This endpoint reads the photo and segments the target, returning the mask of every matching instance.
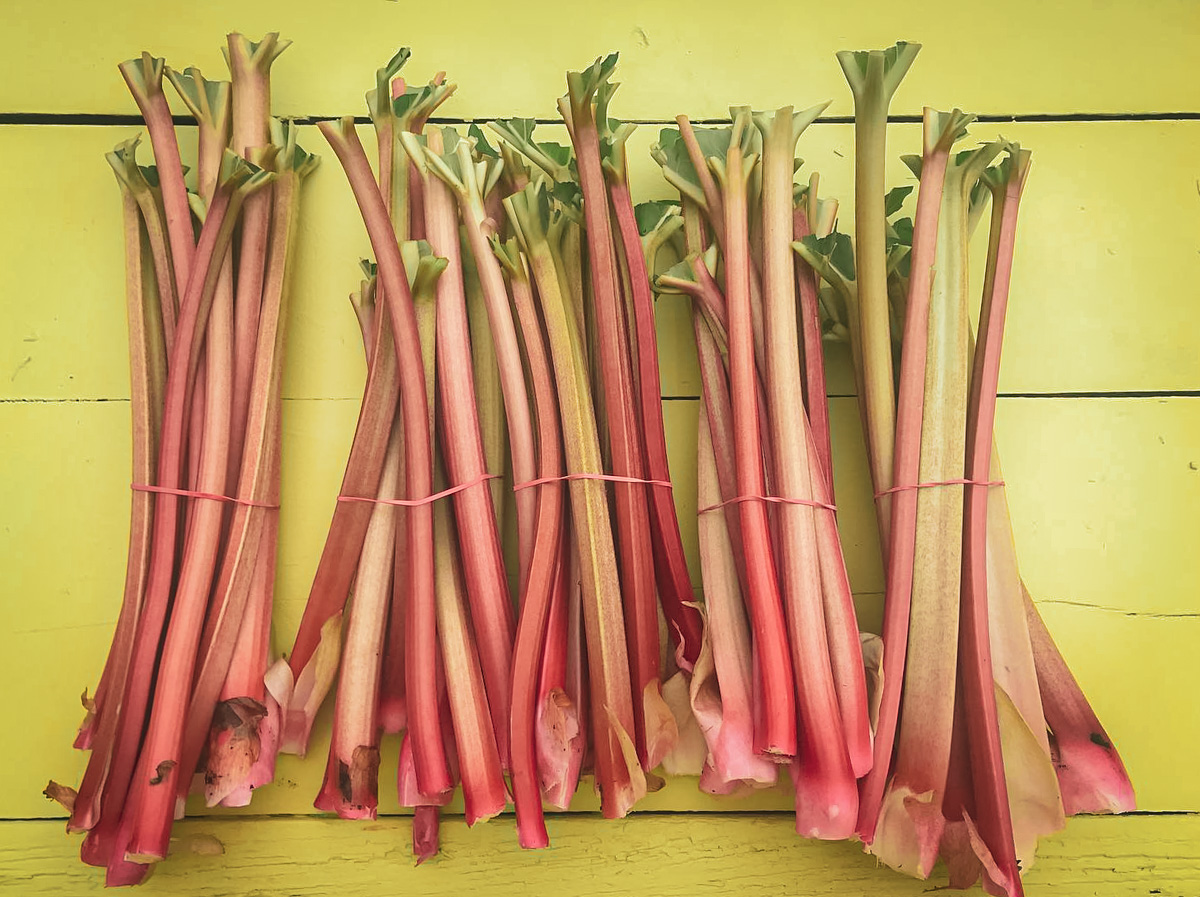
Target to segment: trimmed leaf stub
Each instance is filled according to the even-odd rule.
[[[241,697],[222,702],[216,706],[209,741],[209,758],[205,774],[205,798],[207,806],[212,807],[222,802],[233,793],[247,787],[253,766],[258,762],[261,751],[259,728],[268,711],[264,705],[248,697]]]

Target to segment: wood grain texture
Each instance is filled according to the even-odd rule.
[[[418,79],[445,68],[464,88],[446,114],[478,117],[501,115],[550,116],[564,87],[563,71],[584,67],[598,54],[621,51],[624,116],[641,119],[670,117],[682,110],[699,117],[723,115],[729,102],[755,102],[769,108],[794,101],[796,92],[837,99],[830,113],[848,115],[852,108],[833,51],[887,46],[899,39],[920,41],[926,47],[897,97],[892,111],[919,115],[921,104],[962,105],[994,114],[1200,110],[1200,84],[1186,74],[1200,29],[1200,8],[1191,0],[1155,0],[1136,8],[1120,2],[1015,0],[984,18],[976,7],[953,0],[927,0],[917,15],[907,6],[859,0],[820,4],[776,0],[730,7],[708,0],[687,6],[609,0],[598,13],[580,19],[569,6],[544,0],[529,0],[518,8],[470,1],[447,11],[382,0],[345,0],[339,3],[297,3],[290,0],[210,0],[165,11],[155,0],[130,0],[117,11],[84,13],[79,0],[52,0],[42,3],[9,3],[5,13],[6,51],[0,59],[0,111],[130,113],[134,109],[115,76],[115,64],[146,49],[176,65],[198,64],[210,78],[226,71],[219,52],[226,31],[238,29],[254,39],[273,29],[296,43],[280,61],[275,110],[284,115],[359,113],[373,72],[402,44],[415,49],[409,68]]]
[[[389,818],[365,825],[324,818],[284,818],[185,822],[177,826],[170,857],[137,893],[178,897],[363,897],[390,894],[418,897],[481,893],[502,897],[550,894],[589,897],[616,894],[651,894],[661,897],[734,894],[749,897],[801,894],[810,897],[916,897],[946,883],[940,867],[929,881],[916,881],[879,867],[854,844],[799,841],[786,814],[752,817],[715,814],[646,816],[615,822],[589,817],[549,817],[552,846],[545,851],[519,851],[509,820],[498,819],[469,830],[460,818],[443,822],[441,856],[416,869],[411,864],[408,821]],[[1200,892],[1200,817],[1079,818],[1070,822],[1065,832],[1045,841],[1035,866],[1024,876],[1029,897],[1193,897]],[[52,822],[0,822],[0,896],[79,897],[102,892],[98,870],[83,866],[74,855],[77,843]],[[224,856],[188,854],[188,841],[202,835],[216,837],[224,844]]]

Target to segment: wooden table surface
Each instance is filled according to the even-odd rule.
[[[144,50],[221,78],[224,33],[279,31],[294,43],[274,66],[274,113],[302,118],[366,113],[362,95],[397,45],[414,48],[405,75],[419,81],[444,68],[460,88],[443,113],[455,121],[533,115],[551,138],[565,73],[612,49],[621,53],[613,115],[641,123],[629,146],[635,200],[671,195],[646,150],[676,114],[719,119],[730,105],[833,104],[801,140],[798,153],[822,176],[822,192],[844,198],[841,229],[851,231],[852,105],[833,52],[917,40],[925,46],[892,105],[890,184],[910,182],[898,156],[919,150],[920,106],[960,107],[983,116],[972,136],[1013,138],[1033,150],[1034,165],[1023,203],[996,428],[1023,571],[1052,632],[1127,763],[1143,811],[1123,818],[1081,818],[1043,844],[1027,885],[1033,895],[1200,895],[1200,707],[1200,234],[1200,81],[1194,74],[1200,7],[1194,0],[1012,2],[984,11],[950,0],[901,5],[868,0],[671,5],[618,0],[592,7],[535,2],[420,5],[382,0],[161,3],[131,0],[119,6],[7,0],[0,58],[0,589],[9,622],[0,639],[0,895],[90,894],[103,877],[80,863],[57,808],[39,794],[48,778],[77,783],[86,757],[71,748],[82,689],[95,687],[120,602],[128,521],[129,415],[119,198],[102,154],[139,129],[115,64]],[[623,822],[602,821],[586,786],[575,813],[550,817],[551,850],[520,852],[509,816],[468,831],[459,817],[445,820],[441,857],[414,870],[406,822],[385,785],[379,822],[364,825],[316,816],[311,804],[323,773],[329,718],[320,718],[308,760],[281,759],[278,780],[245,811],[204,812],[177,827],[175,850],[142,890],[147,894],[441,894],[477,888],[499,893],[919,895],[932,886],[880,868],[855,845],[799,842],[780,792],[721,802],[676,779]],[[284,383],[284,465],[276,641],[288,646],[303,608],[349,448],[364,372],[356,326],[347,300],[369,246],[343,175],[314,126],[301,127],[301,142],[326,162],[306,186]],[[845,353],[832,350],[828,363],[841,529],[863,629],[878,629],[883,585],[852,380]],[[696,582],[694,460],[698,381],[686,304],[666,296],[658,304],[666,418],[676,498]],[[396,744],[385,744],[381,781],[388,782]],[[225,846],[223,856],[200,855],[213,836]]]

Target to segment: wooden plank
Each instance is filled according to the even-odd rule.
[[[177,825],[172,857],[159,865],[138,894],[186,897],[264,894],[353,897],[397,892],[412,896],[486,892],[497,897],[550,893],[596,897],[615,893],[661,897],[738,894],[753,897],[783,894],[828,895],[872,894],[878,897],[916,897],[946,882],[941,868],[925,883],[878,866],[853,844],[799,841],[785,816],[666,815],[614,822],[561,816],[549,819],[552,848],[536,852],[520,852],[509,824],[498,819],[470,830],[458,819],[442,823],[442,855],[416,869],[410,860],[410,823],[392,818],[361,825],[332,819],[283,818],[187,822]],[[1200,816],[1071,819],[1065,832],[1043,841],[1036,865],[1025,873],[1026,893],[1034,897],[1146,897],[1190,897],[1200,891]],[[0,896],[82,897],[101,893],[102,871],[83,866],[75,855],[77,840],[64,835],[59,825],[46,822],[0,822]],[[202,856],[188,851],[200,836],[215,837],[225,845],[222,856]]]
[[[463,86],[449,114],[468,116],[553,115],[553,100],[564,91],[564,71],[585,66],[598,54],[621,51],[624,114],[632,118],[669,118],[682,111],[699,117],[722,115],[730,100],[772,106],[794,101],[796,94],[837,100],[831,112],[848,115],[852,105],[833,51],[885,46],[903,38],[920,40],[926,47],[896,99],[895,111],[913,114],[924,104],[963,104],[992,114],[1200,110],[1200,85],[1180,73],[1179,62],[1192,57],[1200,30],[1200,9],[1190,0],[1157,0],[1139,16],[1120,3],[1013,1],[1002,14],[981,20],[976,9],[953,0],[922,3],[918,25],[910,9],[869,0],[849,0],[836,4],[795,4],[783,0],[728,8],[705,2],[684,13],[672,5],[610,0],[601,13],[565,18],[565,8],[540,0],[519,9],[479,2],[437,11],[367,0],[328,4],[215,0],[165,14],[153,0],[132,0],[117,14],[83,15],[71,0],[8,5],[0,112],[127,113],[134,109],[115,70],[117,63],[148,49],[179,68],[196,63],[212,78],[225,74],[219,50],[227,31],[239,29],[254,39],[273,29],[296,43],[279,62],[274,92],[278,115],[360,114],[373,73],[402,42],[413,47],[412,78],[425,78],[443,68]]]

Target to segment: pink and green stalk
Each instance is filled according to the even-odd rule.
[[[136,164],[136,139],[123,143],[107,156],[121,188],[126,260],[126,315],[129,335],[132,433],[132,483],[153,483],[157,465],[158,441],[163,411],[163,396],[167,375],[166,349],[156,281],[157,275],[146,224],[136,194],[149,189]],[[87,773],[79,793],[84,797],[69,808],[71,829],[90,829],[98,819],[103,788],[121,712],[120,700],[125,688],[147,581],[153,529],[154,497],[150,492],[131,491],[130,534],[122,605],[97,693],[75,746],[93,750]],[[174,289],[168,275],[165,287]]]
[[[147,234],[149,252],[152,263],[164,343],[167,348],[173,345],[176,316],[178,312],[178,297],[160,191],[151,185],[136,160],[136,152],[141,136],[120,145],[114,153],[116,160],[110,159],[110,164],[119,164],[140,211]]]
[[[854,668],[858,671],[856,700],[848,697],[844,721],[840,714],[831,661],[831,647],[844,648],[841,632],[827,629],[822,592],[823,570],[817,544],[815,515],[831,512],[801,504],[781,504],[776,510],[780,536],[778,553],[781,595],[788,623],[796,685],[798,751],[793,773],[796,790],[797,829],[804,836],[838,840],[850,836],[857,811],[857,791],[848,747],[864,750],[869,765],[870,744],[861,656],[855,627],[853,635]],[[762,222],[764,309],[769,434],[775,446],[774,487],[782,497],[814,501],[812,483],[823,478],[822,470],[809,467],[811,434],[804,410],[799,351],[800,339],[791,247],[793,176],[796,140],[827,104],[798,113],[785,106],[769,117],[763,113],[753,118],[762,138]],[[850,602],[848,587],[841,597]]]
[[[886,864],[919,877],[928,877],[936,857],[945,822],[943,808],[950,757],[958,663],[963,516],[962,485],[901,491],[917,493],[908,631],[894,766],[882,799],[871,850]],[[929,286],[927,359],[919,376],[924,383],[917,482],[941,482],[961,478],[964,460],[969,377],[969,324],[967,310],[967,217],[970,191],[1001,145],[990,144],[947,162],[936,235],[935,266]],[[939,139],[932,135],[927,142],[935,146]]]
[[[708,614],[707,643],[698,660],[691,686],[691,703],[708,745],[709,757],[699,786],[712,793],[725,793],[745,783],[759,788],[776,782],[778,765],[754,752],[753,672],[752,643],[739,579],[743,578],[735,557],[725,513],[703,510],[698,522],[705,605]],[[698,504],[702,510],[722,503],[714,441],[731,441],[728,418],[714,427],[705,402],[701,404],[698,435]],[[716,681],[716,689],[706,682],[709,668]],[[697,331],[702,331],[706,326],[697,318]]]
[[[603,164],[612,212],[627,268],[632,307],[631,340],[636,346],[636,382],[648,479],[671,482],[664,429],[654,303],[646,261],[629,190],[625,142],[633,130],[633,125],[623,125],[613,131],[607,122],[604,126],[607,151]],[[690,671],[699,655],[703,621],[693,603],[694,596],[685,558],[672,493],[664,487],[651,487],[648,494],[651,536],[660,601],[676,647],[675,658],[679,668]]]
[[[440,663],[437,687],[440,701],[444,701],[442,724],[448,757],[459,761],[453,778],[462,782],[466,817],[469,825],[493,817],[505,808],[507,794],[480,659],[469,615],[458,538],[453,526],[450,508],[444,500],[434,504],[435,595]],[[430,418],[430,432],[435,431],[434,420],[440,367],[438,346],[441,336],[440,299],[436,285],[448,265],[446,259],[435,257],[427,243],[407,242],[402,247],[408,269],[415,272],[414,297]],[[446,486],[441,457],[435,461],[435,488],[440,492]]]
[[[753,332],[750,304],[751,268],[746,187],[755,159],[746,155],[742,140],[750,123],[747,114],[735,118],[727,155],[713,165],[722,188],[725,236],[726,298],[728,304],[729,362],[735,445],[737,489],[739,496],[763,496],[765,489]],[[797,724],[794,677],[782,602],[765,502],[749,499],[737,503],[745,554],[748,585],[747,602],[760,663],[763,709],[760,727],[756,727],[755,744],[758,751],[781,758],[795,757]]]
[[[492,724],[503,765],[507,769],[512,650],[515,633],[515,621],[489,483],[482,479],[488,474],[480,433],[463,281],[457,207],[449,188],[437,178],[424,177],[426,231],[432,250],[450,261],[437,283],[438,404],[444,436],[443,453],[451,485],[474,483],[452,496],[459,533],[463,534],[461,561],[480,659],[483,667]],[[427,135],[431,153],[443,153],[443,133],[436,128]]]
[[[882,493],[893,485],[896,396],[893,378],[890,320],[887,287],[885,192],[886,132],[889,103],[920,49],[920,44],[900,42],[886,50],[838,52],[837,57],[855,99],[855,219],[856,281],[859,304],[859,331],[857,339],[861,346],[863,391],[859,395],[865,409],[869,463],[875,492]],[[882,545],[888,545],[892,497],[883,494],[876,503]]]
[[[412,300],[399,247],[384,202],[354,128],[353,118],[345,117],[339,123],[323,122],[318,126],[342,162],[366,225],[376,257],[395,341],[395,352],[399,363],[401,407],[406,443],[406,495],[410,500],[424,498],[432,493],[432,445],[423,372],[417,363],[421,352]],[[440,736],[439,716],[434,685],[436,674],[436,608],[434,591],[432,510],[428,505],[418,505],[408,511],[410,588],[406,659],[409,671],[406,692],[418,783],[423,793],[436,795],[452,787]],[[339,604],[345,601],[345,592],[336,598]]]
[[[345,626],[330,748],[323,784],[313,806],[347,819],[374,819],[377,813],[379,752],[378,695],[388,609],[391,596],[396,507],[384,503],[374,505],[360,556],[352,600]],[[400,456],[404,448],[398,419],[393,423],[376,498],[384,502],[398,498],[401,474]]]
[[[124,61],[118,67],[145,120],[156,162],[161,188],[175,281],[175,293],[181,300],[189,281],[196,245],[186,187],[171,112],[162,88],[165,61],[144,51],[140,58]],[[164,325],[169,332],[174,330],[174,316],[164,316]]]
[[[238,256],[233,387],[231,412],[235,437],[231,445],[235,465],[242,454],[240,435],[244,430],[250,400],[255,348],[262,302],[273,189],[260,191],[247,202],[243,215]],[[280,41],[278,33],[269,33],[257,44],[237,33],[230,33],[224,50],[232,81],[231,149],[240,156],[260,165],[260,153],[271,143],[270,124],[270,69],[275,59],[290,45],[290,41]],[[273,552],[276,546],[264,544],[261,551]]]
[[[897,416],[894,479],[899,484],[916,484],[920,475],[922,426],[924,418],[930,305],[946,168],[952,145],[964,136],[971,117],[957,110],[943,114],[927,107],[924,114],[924,145],[920,187],[915,217]],[[918,492],[915,488],[893,493],[891,507],[891,542],[886,554],[887,570],[883,633],[884,650],[883,688],[875,734],[873,768],[861,785],[858,834],[865,844],[872,844],[883,794],[891,772],[905,672],[914,573]]]
[[[620,818],[646,793],[646,781],[634,747],[635,716],[615,551],[605,484],[593,479],[570,480],[570,500],[580,560],[583,618],[586,629],[591,693],[589,701],[595,738],[596,778],[605,817]],[[568,474],[600,475],[604,474],[594,412],[582,349],[584,337],[563,290],[551,243],[561,236],[562,217],[552,218],[545,180],[538,180],[521,192],[505,199],[505,206],[521,246],[529,261],[538,291],[556,382]]]
[[[455,144],[446,148],[444,157],[428,150],[421,156],[417,156],[419,145],[414,141],[405,141],[411,156],[426,161],[429,167],[452,191],[457,201],[466,238],[478,275],[496,354],[515,483],[530,482],[535,476],[534,430],[530,410],[530,403],[515,325],[502,270],[489,242],[496,235],[499,224],[490,217],[485,199],[493,193],[502,168],[500,160],[472,153],[472,144],[455,136]],[[515,495],[520,563],[519,583],[523,591],[528,574],[535,537],[538,496],[533,490],[518,490]]]
[[[617,476],[646,479],[638,396],[635,392],[624,304],[621,295],[600,147],[599,122],[607,122],[607,103],[616,88],[608,79],[617,61],[615,55],[599,59],[585,71],[568,73],[568,93],[559,103],[574,146],[582,192],[591,279],[599,346],[599,371],[601,375],[613,473]],[[646,486],[639,483],[616,483],[614,490],[620,575],[635,708],[636,746],[644,770],[653,769],[670,747],[666,733],[658,729],[659,642],[654,560]]]
[[[963,499],[963,544],[960,647],[960,677],[974,787],[974,821],[982,842],[985,890],[1014,897],[1023,893],[1014,838],[1000,734],[989,632],[987,561],[988,486],[968,484]],[[981,307],[968,404],[967,421],[965,478],[980,485],[989,478],[1003,330],[1013,261],[1018,204],[1028,171],[1029,153],[1016,146],[1007,147],[1008,159],[1000,166],[993,195],[993,244]]]
[[[511,734],[513,791],[519,842],[524,849],[549,846],[542,810],[542,792],[539,774],[539,719],[544,706],[538,680],[546,653],[558,653],[546,645],[550,638],[561,644],[565,677],[565,625],[561,636],[549,626],[553,604],[557,599],[559,616],[566,624],[562,537],[565,522],[562,481],[553,481],[517,492],[533,493],[536,499],[536,538],[532,546],[529,569],[521,596],[520,614],[513,656]],[[493,244],[508,273],[515,307],[521,324],[535,400],[538,426],[538,451],[536,475],[539,479],[560,477],[562,470],[561,428],[554,380],[529,279],[527,262],[515,245]],[[560,761],[550,775],[566,778]],[[571,740],[564,731],[561,745],[567,750]],[[568,760],[566,750],[555,759]]]
[[[823,334],[820,317],[817,275],[810,265],[798,255],[795,259],[795,276],[799,298],[799,327],[802,344],[802,380],[805,408],[811,429],[830,501],[834,496],[832,446],[824,362]],[[807,206],[816,201],[817,174],[811,176],[805,197],[793,210],[793,239],[798,242],[813,234],[812,219]]]

